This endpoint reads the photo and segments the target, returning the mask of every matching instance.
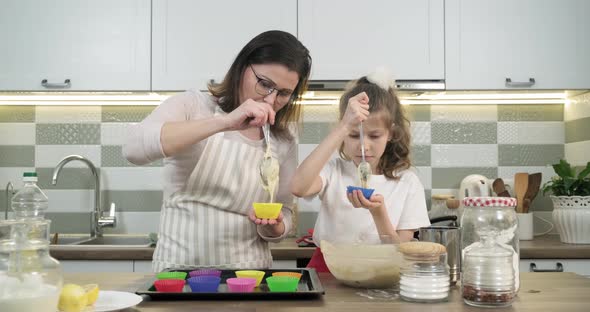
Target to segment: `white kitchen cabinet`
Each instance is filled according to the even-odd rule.
[[[182,90],[194,88],[206,91],[208,82],[212,79],[218,82],[222,79],[240,50],[250,39],[267,30],[282,30],[297,35],[297,23],[296,16],[297,0],[284,0],[280,1],[266,0],[237,1],[231,0],[204,1],[184,0],[153,0],[152,51],[152,89],[156,91],[167,90]]]
[[[133,260],[59,260],[63,271],[68,273],[77,272],[134,272],[134,265]]]
[[[582,0],[445,0],[445,36],[446,86],[448,90],[475,89],[584,89],[590,88],[590,39],[590,17],[590,1]]]
[[[3,0],[0,9],[0,41],[2,45],[0,52],[0,91],[15,90],[71,91],[90,90],[150,90],[150,0],[104,0],[96,1],[59,0],[51,1],[23,0]]]
[[[531,263],[533,263],[537,270],[555,270],[559,267],[563,268],[563,272],[571,272],[588,277],[590,277],[590,259],[521,259],[519,267],[521,273],[524,272],[531,272]]]
[[[312,80],[348,80],[360,77],[380,66],[384,66],[391,70],[396,79],[418,79],[439,80],[444,78],[444,0],[368,0],[364,1],[350,0],[298,0],[298,37],[309,50],[313,59]]]

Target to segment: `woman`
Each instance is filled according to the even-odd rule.
[[[157,272],[169,267],[268,268],[273,262],[267,242],[280,241],[290,230],[293,198],[288,186],[297,165],[295,141],[289,127],[300,119],[300,107],[294,103],[305,90],[311,67],[311,58],[307,49],[291,34],[280,31],[269,31],[256,36],[241,50],[221,83],[209,86],[210,95],[192,90],[170,97],[132,130],[122,151],[131,163],[142,165],[164,157],[164,200],[160,218],[159,239],[153,258],[153,270]],[[284,205],[277,220],[257,219],[252,210],[252,202],[269,202],[270,194],[263,190],[259,181],[258,164],[264,154],[264,145],[261,127],[268,122],[271,126],[272,155],[280,162],[279,186],[275,199]]]

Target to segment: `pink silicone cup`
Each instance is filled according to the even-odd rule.
[[[254,278],[228,278],[226,281],[229,291],[234,292],[251,292],[254,290],[256,283],[256,279]]]
[[[182,292],[185,284],[185,280],[175,279],[167,279],[163,280],[157,280],[153,283],[157,291],[162,292]]]
[[[198,270],[190,271],[189,274],[190,277],[201,276],[215,276],[220,277],[222,272],[220,271],[222,270],[212,269],[200,269]]]

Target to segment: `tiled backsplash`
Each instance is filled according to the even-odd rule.
[[[37,170],[41,186],[51,200],[47,216],[53,220],[52,230],[60,232],[87,232],[89,227],[89,215],[93,202],[93,186],[89,170],[81,163],[71,162],[62,173],[56,186],[51,185],[50,178],[54,166],[66,155],[79,154],[88,158],[100,169],[103,204],[107,208],[111,201],[116,203],[119,223],[116,229],[105,229],[107,233],[137,233],[156,232],[162,198],[162,161],[140,167],[131,164],[122,157],[121,149],[128,126],[143,119],[154,106],[0,106],[0,207],[4,208],[5,198],[4,187],[9,180],[20,188],[22,171]],[[590,116],[590,109],[585,108],[585,117],[564,121],[564,105],[556,104],[528,105],[419,105],[406,106],[412,125],[412,150],[415,169],[425,187],[427,198],[433,193],[456,193],[460,181],[467,175],[477,173],[492,177],[512,178],[517,171],[542,172],[546,181],[553,173],[552,168],[545,166],[562,158],[568,145],[583,144],[587,152],[590,141],[587,127]],[[304,106],[304,122],[300,137],[299,157],[302,161],[330,130],[337,117],[337,106]],[[300,231],[313,226],[318,206],[317,200],[309,202],[301,200],[299,206]],[[533,209],[539,211],[551,211],[551,202],[540,195],[533,204]],[[578,158],[589,157],[575,146],[571,152]],[[584,107],[590,107],[589,96],[579,96]],[[579,134],[577,129],[584,129],[585,136]]]

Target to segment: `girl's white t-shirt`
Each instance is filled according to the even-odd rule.
[[[313,238],[317,245],[323,240],[339,243],[379,243],[379,236],[373,219],[367,208],[354,208],[347,198],[346,191],[347,186],[356,186],[360,185],[357,173],[357,169],[353,162],[345,160],[339,157],[335,157],[326,164],[319,175],[322,181],[322,187],[318,195],[321,202],[321,206],[314,230]],[[384,175],[372,175],[369,182],[369,188],[375,189],[374,194],[379,194],[383,196],[390,220],[396,230],[413,230],[430,225],[427,212],[424,188],[415,173],[409,169],[398,173],[400,180],[387,179]]]

